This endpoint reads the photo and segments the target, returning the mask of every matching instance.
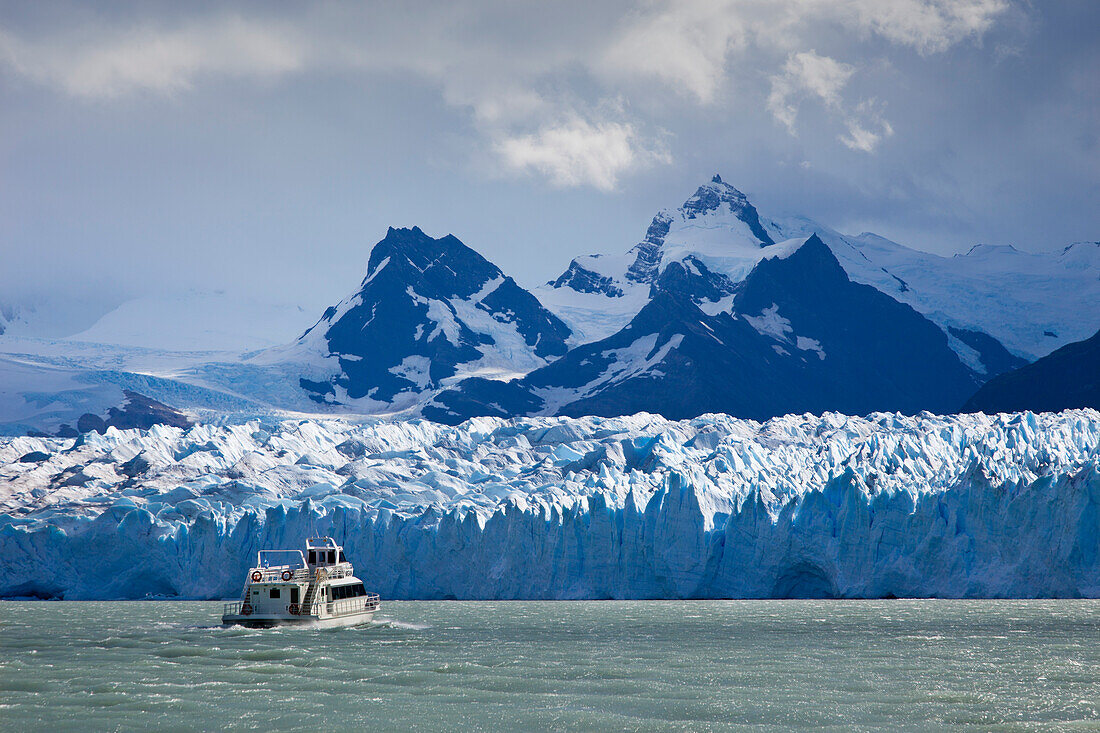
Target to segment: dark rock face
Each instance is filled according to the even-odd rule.
[[[612,278],[598,274],[581,266],[576,260],[572,260],[566,272],[548,284],[556,288],[567,287],[582,293],[599,293],[618,298],[624,295],[623,290],[614,285]]]
[[[1077,408],[1089,408],[1100,409],[1100,330],[1095,335],[1083,341],[1068,344],[1033,363],[1002,374],[985,383],[965,404],[961,411],[993,413],[1029,410],[1033,412],[1051,412]]]
[[[431,420],[447,424],[456,424],[471,416],[509,417],[536,413],[544,407],[544,401],[531,392],[528,384],[520,380],[506,382],[475,377],[462,380],[457,388],[444,391],[434,397],[421,411],[422,415]]]
[[[688,297],[695,303],[706,301],[716,301],[735,292],[736,286],[728,277],[720,273],[713,273],[700,259],[689,255],[684,261],[671,263],[664,269],[651,286],[651,293],[665,292]]]
[[[736,310],[746,316],[761,314],[778,304],[778,313],[790,321],[793,335],[808,337],[819,343],[824,356],[814,359],[809,351],[801,349],[811,376],[798,402],[814,411],[837,410],[855,415],[877,410],[913,413],[923,410],[949,412],[958,396],[972,390],[978,379],[952,351],[942,330],[915,310],[867,285],[851,282],[828,247],[815,235],[787,259],[763,260],[746,279],[744,290],[737,295]]]
[[[655,278],[661,257],[660,252],[671,226],[672,218],[667,212],[659,212],[652,221],[642,242],[635,246],[632,251],[636,253],[635,262],[631,265],[626,274],[626,278],[639,283],[649,283]]]
[[[150,429],[153,425],[160,424],[182,428],[190,427],[194,423],[182,413],[167,405],[137,392],[123,389],[125,401],[121,407],[110,407],[105,417],[88,412],[79,417],[75,431],[70,425],[61,425],[57,433],[57,437],[76,437],[81,434],[92,432],[105,433],[108,427],[114,427],[120,430],[133,429]]]
[[[102,433],[106,431],[107,425],[106,421],[99,416],[91,413],[85,413],[78,418],[76,429],[81,433],[95,432]]]
[[[47,453],[40,451],[31,451],[21,456],[18,460],[21,463],[40,463],[49,459],[50,455]]]
[[[386,404],[403,392],[416,393],[438,387],[441,381],[455,375],[457,365],[477,361],[494,348],[501,333],[513,328],[533,355],[546,359],[563,354],[570,331],[567,326],[496,267],[450,234],[437,240],[416,229],[393,229],[373,248],[368,265],[368,274],[357,293],[327,311],[320,321],[302,336],[302,340],[318,339],[339,364],[339,373],[328,382],[304,379],[299,383],[318,402],[334,401],[337,385],[352,399],[367,397]]]
[[[717,210],[724,205],[742,221],[747,225],[763,246],[775,243],[760,223],[758,212],[743,193],[725,182],[716,174],[709,185],[701,186],[692,197],[687,200],[682,208],[687,218],[693,219],[702,214]]]
[[[606,339],[573,349],[567,355],[498,391],[491,383],[463,382],[435,399],[448,410],[431,417],[453,423],[470,416],[544,411],[567,415],[617,415],[649,410],[676,420],[716,411],[760,420],[788,413],[839,411],[857,415],[877,410],[913,413],[923,410],[948,411],[976,387],[977,378],[950,349],[945,333],[916,311],[869,286],[851,282],[827,246],[815,236],[787,257],[761,260],[744,282],[734,285],[697,263],[670,264],[655,284],[653,298],[624,329]],[[703,308],[732,293],[732,310],[711,315]]]

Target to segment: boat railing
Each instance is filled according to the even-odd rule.
[[[378,594],[370,594],[329,602],[316,602],[300,609],[299,614],[305,616],[320,616],[322,608],[327,610],[328,614],[334,617],[377,610],[380,605],[380,598]],[[240,616],[242,606],[247,602],[241,601],[223,603],[223,616]]]
[[[287,566],[260,566],[249,569],[248,576],[251,582],[263,583],[284,582],[298,581],[307,582],[311,580],[312,576],[308,568],[291,568]],[[287,579],[283,579],[283,573],[289,570],[291,573],[291,578]],[[254,580],[253,577],[256,572],[259,572],[261,576],[259,580]]]
[[[365,594],[367,595],[333,601],[329,605],[329,613],[333,616],[338,616],[377,610],[380,604],[379,598],[379,594]]]
[[[368,593],[366,595],[326,602],[319,601],[309,604],[309,609],[303,608],[302,615],[320,615],[321,610],[325,609],[330,616],[335,617],[378,610],[380,603],[380,598],[378,594]]]
[[[284,582],[298,581],[303,582],[311,582],[316,575],[307,568],[291,568],[287,566],[259,566],[251,568],[248,572],[248,576],[251,582],[261,583]],[[338,579],[353,576],[353,568],[348,564],[340,564],[332,566],[324,566],[320,569],[325,570],[326,577],[330,579]],[[288,570],[292,573],[291,578],[285,579],[281,576]],[[259,580],[252,580],[253,574],[259,572],[261,576]]]

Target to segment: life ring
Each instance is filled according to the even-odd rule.
[[[283,571],[281,575],[283,581],[289,581],[293,578],[293,574],[289,569]]]
[[[290,615],[299,615],[299,604],[295,603],[288,604],[287,610]]]
[[[253,611],[252,605],[246,603],[241,606],[241,614],[247,616],[251,615]]]
[[[260,582],[263,577],[262,571],[256,570],[251,574],[251,578],[252,582]]]

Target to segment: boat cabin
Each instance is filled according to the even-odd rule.
[[[372,615],[378,606],[378,596],[367,592],[362,582],[354,576],[352,564],[346,559],[342,548],[330,537],[308,538],[305,550],[263,550],[258,553],[256,566],[249,570],[241,600],[227,606],[222,618],[250,625],[263,625],[289,620],[324,620]]]
[[[342,547],[338,546],[331,537],[308,539],[306,543],[306,556],[305,560],[311,570],[322,567],[334,567],[348,562],[344,554]]]

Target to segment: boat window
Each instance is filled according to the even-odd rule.
[[[346,559],[343,551],[341,550],[339,553],[338,558],[339,562],[346,562]]]
[[[290,603],[295,604],[299,603],[299,589],[296,585],[290,589]]]
[[[275,599],[280,597],[280,588],[270,588],[270,598]]]
[[[316,564],[316,552],[313,550],[308,550],[308,564]]]
[[[355,586],[357,596],[365,596],[366,594],[364,584],[360,583]]]
[[[327,554],[328,554],[328,564],[335,564],[336,560],[335,550],[329,550]]]

